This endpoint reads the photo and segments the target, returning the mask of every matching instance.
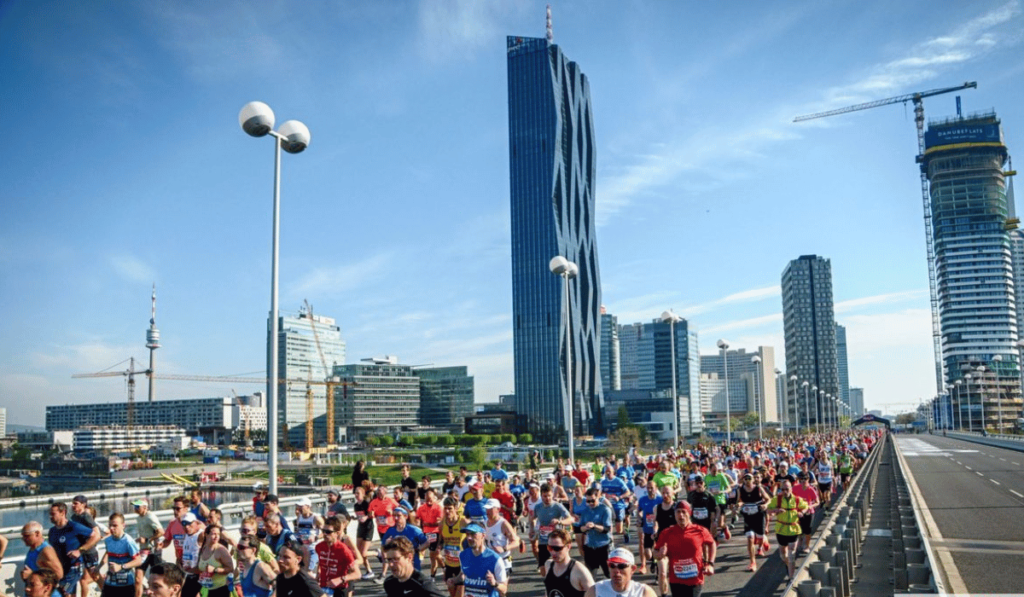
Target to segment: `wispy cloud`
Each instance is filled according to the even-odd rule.
[[[928,289],[920,289],[918,290],[905,291],[852,299],[835,303],[834,307],[835,313],[841,313],[850,311],[867,306],[898,303],[908,301],[917,301],[928,297]]]
[[[116,273],[127,281],[137,283],[150,283],[156,281],[156,274],[155,270],[136,256],[129,254],[120,254],[110,256],[108,260],[110,264]]]
[[[728,322],[720,324],[709,326],[703,329],[704,332],[720,332],[739,329],[748,329],[781,322],[783,318],[782,313],[775,313],[767,315]]]
[[[303,275],[286,294],[297,300],[308,297],[333,298],[383,277],[392,272],[393,260],[393,253],[388,251],[367,257],[361,261],[330,267],[317,267]]]
[[[528,8],[527,3],[510,3],[482,2],[475,0],[450,0],[419,3],[418,17],[420,49],[421,55],[433,62],[469,55],[473,51],[491,43],[502,36],[501,22],[507,22],[509,9],[520,14]]]

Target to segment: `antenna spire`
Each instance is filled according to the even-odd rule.
[[[155,283],[153,282],[151,299],[152,303],[151,308],[151,315],[150,324],[155,325],[156,300]]]
[[[546,38],[549,44],[553,44],[553,29],[552,24],[551,7],[549,3],[546,7]]]

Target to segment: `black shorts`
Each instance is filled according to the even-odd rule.
[[[831,493],[832,482],[830,481],[826,483],[818,482],[819,492],[823,495]]]
[[[585,565],[589,570],[594,571],[601,569],[607,575],[609,574],[608,569],[608,564],[609,544],[601,547],[594,547],[584,546],[583,552]]]
[[[755,537],[763,537],[765,534],[765,523],[766,517],[764,513],[749,515],[747,514],[743,514],[744,526],[744,534],[748,536],[751,532]]]
[[[538,565],[542,567],[549,558],[550,560],[550,552],[548,548],[547,544],[538,544],[538,550],[537,555]]]
[[[655,537],[653,534],[643,533],[643,545],[644,549],[653,549],[655,541]]]
[[[162,559],[159,552],[152,552],[152,551],[148,553],[143,562],[137,569],[142,571],[144,573],[148,571],[151,566],[157,565],[162,563]]]
[[[735,495],[727,497],[726,502],[726,506],[731,506],[737,504],[738,504],[738,491]],[[724,514],[724,510],[723,508],[723,512]]]
[[[669,583],[671,594],[672,597],[699,597],[702,592],[703,585],[688,585],[680,583]]]
[[[777,541],[780,546],[784,547],[797,542],[801,537],[798,535],[783,535],[777,533],[776,536]]]
[[[373,541],[374,533],[374,525],[371,519],[366,522],[368,523],[357,523],[356,534],[357,539],[361,539],[367,541]]]
[[[101,592],[101,597],[135,597],[135,585],[115,586],[105,584]]]
[[[196,597],[200,592],[202,588],[198,579],[198,575],[194,574],[186,574],[183,586],[180,593],[181,597]]]
[[[461,567],[459,566],[453,567],[446,564],[444,567],[443,579],[446,581],[451,578],[454,578],[461,574]]]
[[[799,517],[799,522],[801,529],[801,533],[804,535],[812,535],[812,528],[813,514],[808,514],[803,516]]]
[[[82,562],[85,569],[91,571],[95,571],[97,568],[99,563],[98,560],[98,553],[93,551],[88,552],[82,552],[81,555]]]
[[[428,543],[428,549],[430,552],[434,552],[438,551],[440,545],[440,541],[439,539],[435,539],[435,540]]]

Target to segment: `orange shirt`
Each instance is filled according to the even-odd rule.
[[[442,506],[437,502],[431,506],[425,503],[416,510],[416,515],[420,523],[421,528],[424,533],[437,533],[439,530],[439,523],[444,514]]]
[[[393,510],[400,505],[392,498],[386,496],[384,499],[374,498],[370,503],[368,507],[369,514],[374,517],[378,532],[382,537],[386,530],[394,524]]]

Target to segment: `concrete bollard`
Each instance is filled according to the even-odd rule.
[[[841,536],[831,533],[826,536],[826,545],[833,547],[838,547]]]
[[[799,597],[818,597],[821,590],[821,582],[816,580],[804,580],[797,586],[797,590]]]
[[[894,591],[906,591],[909,586],[908,573],[906,569],[894,569]]]
[[[819,561],[829,563],[833,561],[836,551],[835,547],[829,546],[824,546],[818,549],[818,555]]]
[[[908,566],[911,564],[926,564],[926,552],[921,549],[908,549],[906,552],[906,559]]]
[[[836,590],[837,597],[849,597],[849,587],[845,579],[846,575],[845,570],[838,567],[834,567],[829,570],[830,585]]]
[[[932,584],[932,574],[929,566],[922,564],[908,564],[907,571],[908,587],[910,584],[917,585],[927,585]]]
[[[818,581],[823,586],[829,585],[829,573],[830,565],[826,562],[820,561],[810,564],[807,568],[809,577],[813,580]]]
[[[894,552],[893,556],[894,568],[896,570],[904,570],[907,568],[907,564],[906,553],[901,551],[902,552]]]
[[[822,597],[840,597],[835,590],[831,587],[823,587],[820,589],[819,596]]]
[[[904,537],[904,542],[906,549],[921,549],[922,545],[922,540],[920,536],[914,536],[910,537]]]
[[[840,552],[836,555],[845,555],[849,562],[847,568],[850,577],[852,578],[854,569],[858,562],[858,558],[854,548],[852,539],[845,538],[840,543]]]

